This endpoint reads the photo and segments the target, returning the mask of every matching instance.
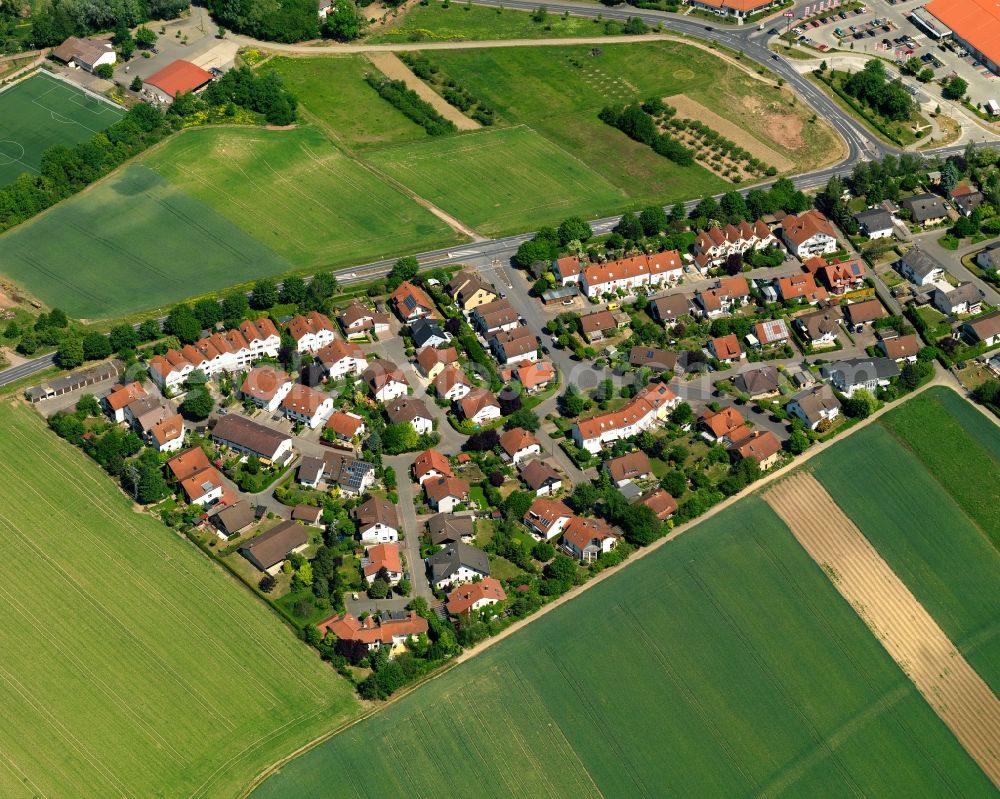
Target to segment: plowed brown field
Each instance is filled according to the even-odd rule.
[[[862,619],[987,776],[1000,788],[1000,702],[886,562],[812,475],[803,471],[775,484],[763,496]]]

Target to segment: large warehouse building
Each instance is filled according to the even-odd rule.
[[[921,25],[937,38],[943,38],[949,33],[974,56],[981,61],[994,73],[1000,74],[1000,7],[995,0],[933,0],[921,9],[925,15],[913,14],[917,18],[929,16],[933,18]],[[933,20],[941,24],[934,25]]]

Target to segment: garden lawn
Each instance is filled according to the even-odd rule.
[[[24,172],[38,173],[42,154],[49,147],[60,145],[69,147],[90,139],[93,135],[106,129],[124,115],[124,111],[111,103],[88,94],[78,88],[42,72],[38,72],[0,92],[0,116],[3,120],[3,128],[0,132],[0,185],[7,185]]]
[[[71,316],[89,319],[108,319],[161,306],[261,276],[291,271],[291,264],[207,205],[171,184],[145,166],[132,165],[0,237],[0,271],[50,306],[59,306]]]
[[[275,57],[261,67],[261,71],[275,70],[289,89],[295,93],[307,115],[313,116],[325,132],[338,143],[350,149],[374,145],[428,138],[425,131],[380,97],[364,80],[365,74],[373,69],[371,63],[362,56],[344,56],[340,57]]]
[[[455,4],[446,5],[435,0],[428,5],[415,5],[390,26],[376,30],[367,38],[371,43],[396,42],[524,39],[540,39],[597,36],[605,33],[605,23],[592,19],[549,14],[541,21],[536,21],[532,12]]]
[[[526,126],[502,129],[491,129],[369,151],[364,156],[381,170],[424,198],[485,234],[498,234],[537,229],[538,225],[556,223],[572,214],[589,217],[607,215],[628,202],[624,195],[578,158]]]
[[[363,722],[348,729],[284,767],[253,794],[258,799],[293,797],[432,796],[815,796],[853,795],[925,797],[994,795],[994,789],[817,566],[760,498],[748,498]]]
[[[316,128],[305,128],[282,131],[206,128],[194,130],[175,138],[146,158],[146,164],[172,183],[208,205],[288,260],[298,270],[354,264],[409,254],[465,240],[427,210],[335,148]]]
[[[148,516],[136,513],[108,476],[79,452],[58,439],[25,404],[0,404],[0,478],[4,499],[0,514],[5,575],[0,594],[4,621],[0,628],[0,695],[5,723],[0,728],[0,794],[13,798],[37,796],[233,797],[265,766],[360,711],[350,687],[277,620],[276,615],[190,543]]]

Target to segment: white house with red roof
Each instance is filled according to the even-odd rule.
[[[575,423],[571,432],[576,445],[594,454],[598,453],[606,444],[622,439],[634,436],[666,420],[670,413],[680,402],[680,398],[664,383],[652,383],[642,389],[627,405],[616,411],[601,414]]]
[[[311,429],[315,429],[321,425],[329,418],[333,411],[333,399],[330,395],[301,384],[295,384],[282,401],[280,406],[285,415],[294,421],[301,422]]]
[[[573,517],[566,526],[563,536],[562,545],[564,552],[575,559],[585,563],[590,563],[598,559],[602,555],[614,549],[620,539],[620,535],[606,522],[597,518]]]
[[[284,372],[270,365],[263,365],[253,369],[249,372],[240,389],[240,394],[245,398],[249,398],[253,403],[271,413],[276,412],[284,399],[292,389],[293,382],[291,377]]]
[[[356,344],[336,339],[318,351],[316,357],[333,380],[339,380],[347,376],[360,376],[367,367],[367,360],[361,348]]]
[[[389,585],[396,585],[404,578],[399,546],[396,542],[372,545],[367,548],[365,557],[361,561],[361,569],[368,585],[372,585],[381,570],[386,569]]]
[[[506,601],[507,596],[499,581],[492,577],[486,577],[479,581],[460,585],[449,593],[446,607],[450,614],[458,616],[479,610],[485,607],[497,604]]]
[[[683,265],[679,254],[675,249],[653,255],[639,255],[598,265],[592,265],[585,268],[579,282],[581,290],[589,299],[621,291],[627,294],[633,294],[638,288],[663,286],[676,282],[683,275]]]

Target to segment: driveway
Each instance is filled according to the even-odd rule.
[[[980,250],[989,242],[982,242],[975,244],[967,244],[954,251],[943,248],[938,242],[939,238],[944,235],[944,231],[939,229],[912,235],[911,240],[918,245],[921,249],[944,265],[949,272],[961,281],[971,282],[983,292],[986,302],[995,306],[1000,304],[1000,294],[995,287],[972,273],[962,264],[961,260],[964,255]]]
[[[421,488],[412,481],[412,469],[416,456],[412,453],[383,458],[384,465],[394,468],[396,475],[399,501],[397,507],[405,538],[402,544],[402,549],[405,554],[412,587],[412,597],[420,596],[433,603],[434,597],[427,579],[424,564],[420,556],[420,539],[424,521],[417,515],[415,505],[416,494]]]

